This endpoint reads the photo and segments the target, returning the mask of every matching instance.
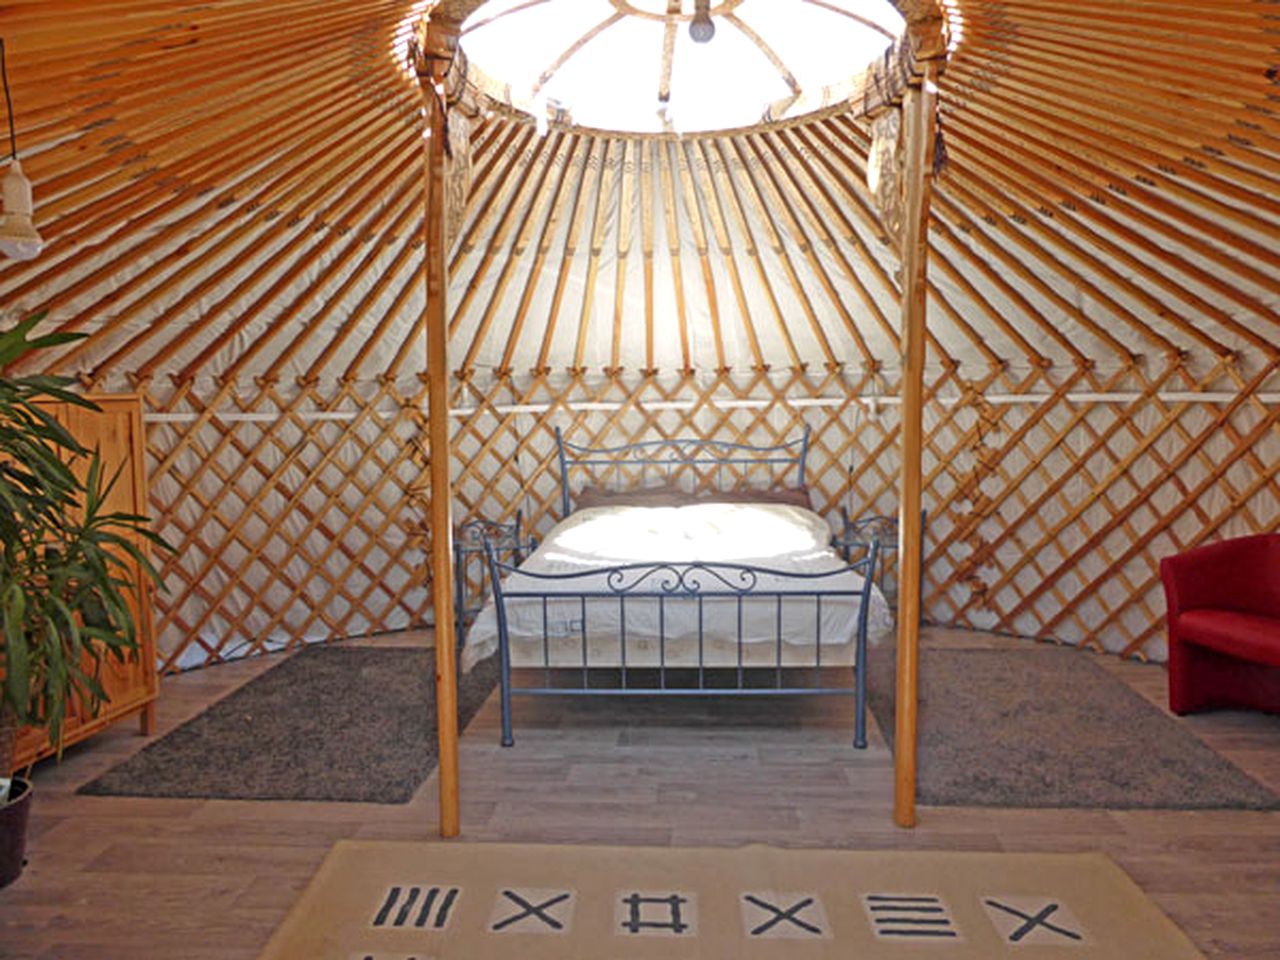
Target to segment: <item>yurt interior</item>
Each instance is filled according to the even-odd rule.
[[[0,270],[0,957],[9,960],[521,960],[1053,958],[1280,960],[1280,6],[1259,0],[3,0],[0,17],[5,113]]]

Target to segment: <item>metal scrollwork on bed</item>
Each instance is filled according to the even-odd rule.
[[[512,745],[512,695],[818,695],[854,695],[854,746],[866,746],[866,673],[868,628],[878,544],[856,563],[845,563],[832,551],[829,569],[813,572],[727,562],[671,561],[608,563],[567,572],[535,570],[505,560],[496,542],[486,542],[501,672],[502,744]],[[728,472],[736,481],[765,463],[802,482],[808,438],[767,448],[700,440],[664,440],[602,450],[569,445],[557,432],[562,488],[569,503],[568,473],[577,466],[609,468],[617,462],[667,467],[694,464]],[[520,638],[523,668],[532,666],[541,683],[513,683],[513,634]],[[821,520],[802,510],[823,528]]]
[[[633,593],[647,583],[652,583],[657,590],[666,594],[698,595],[703,589],[703,576],[712,582],[737,593],[748,594],[759,580],[755,569],[741,565],[725,564],[716,565],[694,562],[682,565],[670,563],[652,564],[636,564],[613,568],[606,575],[606,585],[616,594]]]
[[[756,470],[770,471],[773,478],[784,478],[794,469],[794,484],[804,486],[810,431],[806,426],[800,439],[775,445],[759,446],[701,438],[670,438],[609,447],[588,447],[565,440],[558,426],[555,431],[560,478],[563,516],[568,516],[572,509],[571,478],[576,470],[618,481],[629,475],[635,480],[637,471],[642,484],[648,477],[650,468],[664,479],[670,479],[683,470],[696,477],[700,472],[720,489],[745,472]]]

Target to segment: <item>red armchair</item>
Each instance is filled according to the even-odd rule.
[[[1244,537],[1213,543],[1160,561],[1168,609],[1169,655],[1168,669],[1170,709],[1179,715],[1223,706],[1280,712],[1280,533]]]

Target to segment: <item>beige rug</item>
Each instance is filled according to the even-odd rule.
[[[787,850],[758,846],[733,849],[692,849],[343,841],[338,843],[263,954],[263,960],[687,960],[763,960],[789,958],[988,960],[1007,957],[1067,960],[1186,960],[1203,957],[1115,864],[1101,854],[1008,854]]]

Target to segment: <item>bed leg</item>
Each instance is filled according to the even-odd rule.
[[[514,745],[512,725],[511,696],[511,676],[509,651],[505,643],[500,647],[500,665],[501,745],[506,748]]]
[[[503,594],[503,583],[500,566],[496,558],[493,544],[486,538],[484,548],[489,571],[489,582],[492,590],[498,634],[498,646],[500,675],[501,743],[503,747],[513,746],[511,707],[511,660],[505,602]]]
[[[855,669],[855,733],[853,745],[857,749],[865,749],[867,745],[866,722],[866,681],[864,665],[860,663]]]
[[[501,745],[504,747],[510,747],[514,745],[514,741],[512,729],[512,723],[509,693],[504,689],[502,696],[502,726]]]

